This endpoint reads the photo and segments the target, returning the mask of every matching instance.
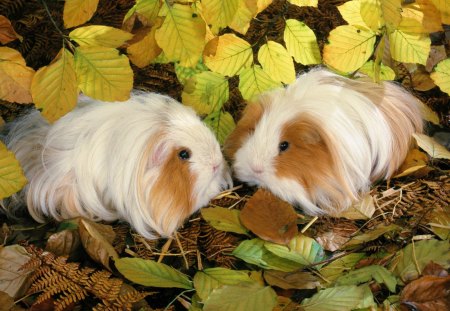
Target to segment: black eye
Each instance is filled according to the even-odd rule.
[[[179,158],[182,160],[188,160],[190,157],[191,156],[189,151],[185,149],[181,150],[178,154]]]
[[[285,141],[284,141],[280,143],[279,146],[279,152],[283,152],[287,150],[289,146],[289,142]]]

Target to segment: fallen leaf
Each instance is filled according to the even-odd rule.
[[[370,219],[375,211],[375,207],[373,197],[368,193],[357,202],[353,204],[350,208],[343,212],[336,215],[330,215],[333,216],[337,216],[345,218],[354,220],[361,219]]]
[[[212,131],[215,135],[220,145],[223,145],[225,140],[234,129],[236,125],[232,116],[229,112],[220,110],[221,111],[215,111],[210,114],[203,119],[203,121]]]
[[[119,257],[117,253],[111,244],[115,234],[110,226],[99,224],[86,219],[80,219],[79,224],[79,232],[82,244],[84,248],[91,258],[95,261],[101,264],[109,270],[111,270],[109,263],[110,257],[114,259]]]
[[[447,57],[446,49],[444,45],[441,45],[437,46],[431,46],[430,54],[426,64],[425,68],[427,72],[431,72],[436,64],[437,64],[441,61],[446,59]]]
[[[336,285],[356,285],[370,281],[373,279],[379,284],[382,283],[386,285],[390,292],[395,293],[397,282],[396,278],[392,273],[382,266],[376,265],[371,265],[351,271],[343,275],[336,280]]]
[[[205,208],[201,209],[202,216],[210,225],[219,230],[230,232],[233,232],[241,234],[247,234],[248,232],[245,227],[243,227],[239,219],[240,211],[235,209],[230,209],[219,207],[213,208]]]
[[[16,244],[0,248],[0,290],[6,293],[13,298],[17,298],[23,295],[27,291],[28,287],[27,281],[29,274],[33,272],[29,270],[20,270],[21,267],[30,260],[31,256],[23,247]]]
[[[9,19],[2,15],[0,15],[0,43],[2,44],[6,44],[17,39],[21,41],[23,40],[23,37],[16,33]]]
[[[127,49],[127,53],[129,58],[131,62],[140,68],[142,68],[150,64],[163,50],[157,45],[155,37],[155,33],[157,29],[162,23],[162,19],[156,19],[157,23],[151,28],[146,28],[146,33],[142,39],[129,45]]]
[[[422,272],[422,275],[427,275],[440,277],[444,277],[448,276],[448,272],[447,271],[443,266],[432,261],[426,265]]]
[[[441,311],[450,310],[450,276],[443,277],[431,276],[424,276],[408,284],[403,290],[400,298],[401,304],[401,310],[408,311],[412,306],[415,310],[426,311]]]
[[[8,150],[6,146],[0,141],[0,200],[4,198],[8,197],[20,190],[27,182],[27,180],[21,167],[19,161],[15,157],[15,156],[12,152]]]
[[[352,221],[340,219],[331,219],[326,225],[326,231],[320,231],[315,235],[315,239],[325,250],[334,252],[334,251],[338,250],[350,239],[351,235],[355,233],[359,229]]]
[[[410,175],[416,172],[427,165],[428,161],[428,156],[424,153],[418,149],[414,148],[416,149],[411,149],[408,153],[403,163],[398,170],[398,174],[397,174],[392,178],[397,178],[405,176]]]
[[[65,28],[69,28],[83,24],[92,18],[97,9],[98,4],[99,0],[65,0],[63,15],[64,24]]]
[[[77,229],[73,230],[64,230],[53,234],[48,238],[45,250],[49,251],[57,256],[69,256],[75,250],[80,246],[80,235]]]
[[[332,282],[342,275],[342,273],[351,269],[361,260],[366,256],[364,253],[352,253],[345,256],[336,259],[324,267],[319,270],[320,274],[328,281]]]
[[[288,298],[283,296],[278,296],[277,299],[277,304],[274,308],[273,311],[304,311],[304,310],[300,305]]]
[[[6,310],[10,310],[14,307],[15,303],[14,304],[14,299],[10,296],[6,292],[0,291],[0,306]]]
[[[394,224],[391,224],[387,226],[383,223],[381,223],[372,229],[362,234],[357,235],[351,238],[352,239],[343,246],[344,247],[351,247],[367,242],[372,241],[385,234],[392,231],[396,231],[400,230],[400,227]]]
[[[284,289],[313,289],[319,287],[320,283],[318,277],[309,272],[294,271],[292,272],[285,272],[273,270],[264,270],[264,278],[269,285],[278,287]]]
[[[431,157],[436,158],[446,159],[450,159],[450,151],[430,137],[426,135],[422,134],[413,134],[413,135],[417,142],[420,148],[421,148],[428,153]]]
[[[287,244],[298,234],[297,221],[297,215],[293,207],[288,203],[279,199],[264,189],[259,189],[249,200],[241,211],[240,218],[242,224],[256,235],[262,239],[276,243]]]
[[[414,89],[420,91],[426,91],[430,90],[435,87],[436,87],[436,85],[432,79],[431,80],[430,74],[422,70],[417,70],[413,72],[411,76],[412,80],[412,84]]]

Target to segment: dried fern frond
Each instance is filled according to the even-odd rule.
[[[111,272],[104,270],[98,270],[87,267],[80,268],[79,263],[67,262],[67,258],[62,256],[57,257],[53,254],[42,250],[32,245],[28,245],[24,247],[31,255],[30,261],[23,266],[22,269],[35,269],[31,278],[32,284],[28,291],[27,295],[39,293],[33,305],[37,305],[51,298],[53,299],[55,310],[64,310],[68,305],[80,302],[89,296],[100,299],[99,308],[109,307],[101,310],[131,310],[132,304],[142,299],[150,293],[143,292],[139,292],[133,288],[129,289],[124,293],[121,292],[124,285],[122,280],[117,278],[111,277]]]

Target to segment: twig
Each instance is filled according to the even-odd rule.
[[[180,248],[181,253],[185,263],[186,269],[189,269],[189,263],[185,255],[185,253],[180,240],[178,234],[179,236],[178,232],[175,232],[175,238],[179,248]]]

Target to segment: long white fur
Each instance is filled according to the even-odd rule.
[[[418,106],[418,100],[399,86],[393,83],[375,84],[365,77],[353,80],[336,75],[324,69],[316,69],[302,75],[292,84],[285,89],[279,89],[264,95],[261,99],[264,108],[264,112],[253,133],[249,135],[234,156],[233,168],[238,179],[254,185],[265,187],[284,200],[301,206],[307,214],[316,215],[326,213],[335,214],[348,207],[359,197],[360,193],[367,191],[374,179],[391,177],[405,157],[410,145],[411,133],[422,131],[422,121]],[[278,147],[283,127],[302,114],[314,119],[332,143],[329,147],[336,164],[334,168],[343,176],[344,184],[332,179],[320,181],[342,193],[346,193],[344,201],[336,202],[334,197],[319,185],[314,189],[315,197],[309,197],[303,185],[293,180],[277,176],[274,166],[274,162],[279,152]],[[257,175],[254,170],[262,170]]]
[[[7,143],[9,149],[13,151],[21,164],[30,183],[21,191],[32,217],[42,223],[48,216],[59,220],[80,216],[96,220],[111,221],[121,219],[128,221],[138,233],[148,238],[156,238],[155,232],[162,236],[170,236],[180,223],[180,219],[176,218],[163,225],[163,219],[152,219],[152,209],[164,209],[164,206],[151,206],[148,195],[153,185],[161,174],[173,174],[177,172],[161,172],[161,165],[171,151],[180,146],[186,146],[193,152],[189,161],[189,171],[192,176],[196,176],[196,183],[191,185],[192,180],[186,180],[186,187],[192,187],[194,204],[192,214],[231,183],[230,172],[224,161],[219,145],[211,131],[203,124],[193,110],[168,97],[151,93],[135,93],[127,102],[104,103],[86,98],[80,101],[79,107],[57,121],[54,125],[50,125],[35,111],[11,125]],[[151,154],[147,151],[149,143],[154,145]],[[215,165],[218,169],[213,171]]]

